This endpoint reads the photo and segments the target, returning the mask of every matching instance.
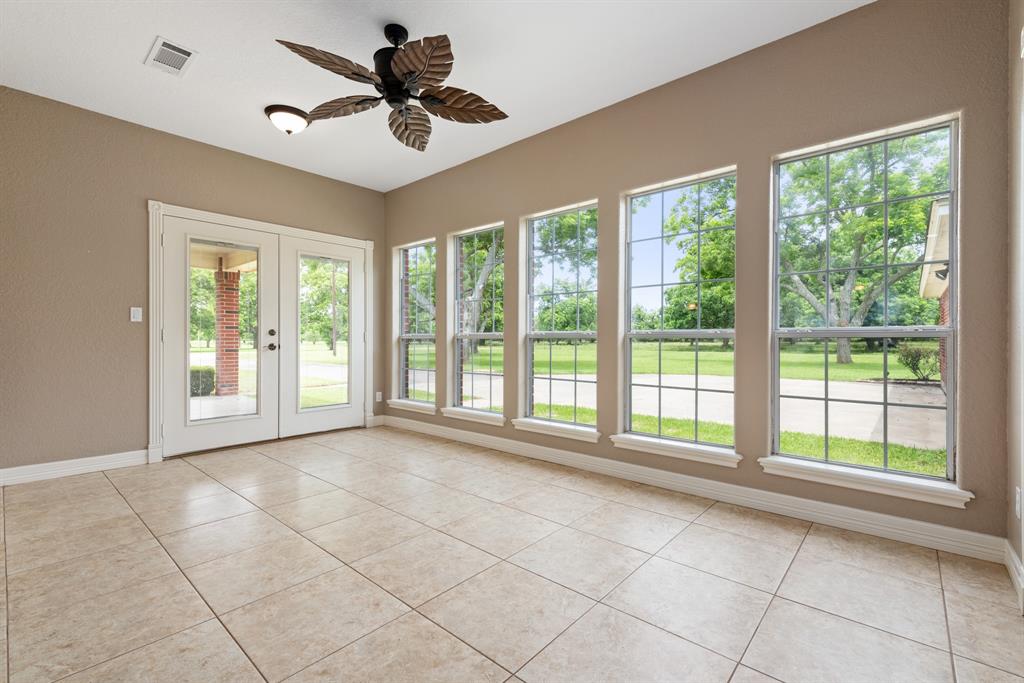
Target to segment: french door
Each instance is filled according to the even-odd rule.
[[[175,216],[164,216],[162,227],[163,316],[162,425],[164,456],[364,424],[365,340],[364,250],[335,243]]]

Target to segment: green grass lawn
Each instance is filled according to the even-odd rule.
[[[304,385],[301,390],[300,397],[300,408],[304,409],[343,404],[348,402],[348,389],[347,385],[341,385],[336,384],[314,386]]]
[[[946,477],[946,452],[942,449],[921,449],[895,444],[889,444],[889,469],[940,477]],[[695,435],[693,419],[662,418],[662,436],[687,440],[694,440],[715,445],[732,446],[734,442],[733,425],[699,420]],[[830,437],[830,461],[881,468],[883,464],[882,443],[841,437]],[[825,436],[795,432],[782,432],[780,439],[782,453],[824,459]],[[552,419],[569,422],[573,420],[572,406],[560,405],[536,404],[534,414],[543,417],[550,415]],[[631,431],[656,436],[658,432],[657,416],[633,415]],[[596,410],[587,408],[577,408],[577,423],[596,425]]]
[[[723,349],[720,342],[700,342],[699,355],[694,353],[694,346],[687,342],[666,342],[661,345],[662,374],[691,375],[695,372],[695,357],[699,357],[700,373],[706,375],[730,376],[734,374],[733,348]],[[575,362],[576,371],[581,374],[597,374],[596,343],[573,346],[568,344],[538,345],[534,357],[535,374],[546,375],[549,369],[552,374],[572,374]],[[879,380],[883,378],[883,352],[879,351],[867,351],[862,344],[854,344],[851,364],[839,364],[835,362],[834,344],[830,356],[830,380],[837,381]],[[784,346],[780,358],[780,376],[785,379],[823,379],[823,347],[799,344],[791,347]],[[631,355],[632,372],[636,374],[656,374],[659,370],[659,351],[657,343],[644,342],[634,344]],[[495,369],[503,368],[503,347],[495,345],[475,354],[473,362],[476,367],[486,367],[493,362]],[[435,367],[435,351],[420,348],[411,367],[430,369]],[[889,354],[889,378],[909,380],[914,378],[911,372],[897,362],[895,354]]]
[[[695,346],[688,342],[666,342],[661,345],[661,370],[663,374],[692,375],[695,371],[695,357],[699,357],[700,373],[707,375],[729,376],[734,374],[733,348],[724,349],[720,342],[708,341],[699,343],[699,356],[694,353]],[[550,347],[538,345],[534,358],[535,373],[540,375],[553,374],[572,374],[574,366],[579,374],[597,374],[596,343],[576,345],[557,344]],[[881,350],[867,351],[862,342],[854,341],[853,362],[849,364],[835,363],[834,342],[830,347],[830,380],[837,381],[880,380],[884,375],[883,365],[884,355]],[[823,362],[822,346],[803,342],[792,346],[783,346],[780,358],[780,376],[785,379],[823,379]],[[633,344],[631,356],[632,371],[636,374],[656,374],[659,370],[659,349],[657,343],[642,342]],[[303,343],[303,359],[310,362],[340,364],[345,362],[343,349],[339,348],[339,357],[332,356],[326,345]],[[495,345],[483,349],[474,355],[473,365],[486,369],[491,363],[498,372],[503,365],[503,346]],[[409,367],[419,369],[436,369],[435,348],[425,345],[419,345]],[[895,354],[889,354],[889,379],[913,380],[913,374],[897,361]],[[203,351],[207,349],[194,347],[192,351]]]
[[[333,369],[325,374],[305,373],[301,381],[300,406],[302,409],[341,404],[348,401],[347,386],[340,384],[337,375],[337,371]],[[344,366],[347,362],[348,348],[344,345],[338,345],[337,354],[333,353],[324,343],[303,342],[301,350],[301,362],[323,366]],[[239,393],[255,395],[257,383],[257,370],[250,368],[239,368]],[[201,341],[193,341],[189,352],[203,354],[203,359],[194,365],[203,365],[214,366],[215,342],[208,347]],[[253,360],[258,352],[250,346],[243,346],[239,354],[241,360]],[[208,360],[204,355],[209,354]]]

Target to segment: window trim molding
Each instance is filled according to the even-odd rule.
[[[929,503],[961,509],[965,509],[968,502],[975,498],[975,494],[958,486],[955,482],[931,477],[923,477],[871,468],[856,467],[784,455],[772,455],[759,458],[758,462],[766,474],[781,476]]]
[[[507,420],[503,414],[459,406],[447,406],[441,408],[441,413],[446,417],[464,420],[495,426],[503,426]]]
[[[461,404],[457,362],[458,354],[457,346],[460,338],[485,340],[502,341],[503,349],[503,359],[507,357],[508,343],[505,334],[507,315],[504,311],[504,298],[503,301],[503,328],[501,332],[479,333],[458,333],[458,291],[460,287],[458,268],[458,246],[460,238],[479,233],[495,231],[502,231],[503,254],[500,263],[505,287],[508,281],[507,258],[507,234],[503,220],[476,227],[455,231],[447,234],[445,278],[446,283],[445,348],[445,356],[447,364],[445,401],[440,411],[446,416],[489,424],[504,425],[504,397],[502,397],[503,412],[500,414],[489,411],[467,407]],[[500,422],[494,420],[492,416],[502,417]],[[484,419],[473,419],[480,413]],[[464,411],[473,413],[465,416]]]
[[[568,340],[591,340],[597,345],[597,329],[590,331],[532,331],[533,286],[531,265],[534,257],[531,223],[537,220],[576,212],[578,217],[583,211],[594,209],[600,214],[599,200],[595,198],[555,209],[535,213],[523,217],[520,223],[518,272],[519,276],[519,300],[520,358],[522,370],[519,390],[520,397],[518,415],[512,422],[517,429],[544,433],[595,443],[601,438],[595,427],[577,423],[570,423],[533,415],[533,355],[532,342],[539,339]],[[600,254],[598,253],[595,264],[595,272],[599,272]],[[595,227],[599,250],[600,222]],[[599,277],[595,282],[595,297],[599,288]],[[540,428],[546,425],[554,425],[549,431]],[[584,430],[579,433],[576,428]],[[595,388],[597,378],[595,373]],[[566,425],[571,429],[564,429]]]
[[[391,408],[405,410],[427,414],[434,415],[437,411],[436,405],[429,402],[410,399],[392,398],[387,401],[387,405]]]
[[[771,442],[769,458],[803,461],[801,457],[779,452],[781,403],[780,378],[780,339],[797,337],[821,339],[871,337],[879,338],[906,337],[944,338],[948,341],[946,365],[952,367],[946,399],[946,470],[944,478],[926,477],[933,481],[949,484],[958,490],[960,462],[957,456],[957,437],[959,369],[959,241],[960,147],[961,143],[960,114],[954,113],[926,119],[774,156],[772,160],[772,182],[770,216],[772,233],[771,300],[770,322],[771,348]],[[785,328],[780,326],[779,249],[780,200],[780,169],[783,164],[812,158],[949,127],[951,136],[949,152],[950,184],[947,194],[949,205],[949,307],[952,317],[952,323],[946,327],[932,326],[830,327],[826,325],[819,328]],[[925,478],[880,468],[870,468],[871,471],[915,480]],[[845,469],[869,470],[823,460],[818,462]],[[886,194],[882,199],[880,206],[887,206],[891,201]],[[772,460],[768,465],[778,470],[777,461]],[[825,215],[831,210],[826,202]]]
[[[511,421],[515,429],[592,443],[598,442],[602,434],[594,427],[586,426],[534,417],[513,418]]]
[[[625,449],[656,454],[668,457],[733,468],[737,468],[739,463],[743,458],[734,449],[693,442],[661,438],[640,433],[625,432],[609,436],[615,447]]]
[[[438,330],[435,319],[435,334],[401,335],[403,309],[402,292],[401,253],[404,250],[429,244],[435,244],[435,281],[434,286],[436,307],[437,277],[437,241],[433,236],[392,247],[391,260],[391,364],[390,381],[388,389],[389,397],[386,402],[389,407],[432,414],[436,414],[436,390],[434,402],[403,398],[400,393],[402,368],[402,345],[403,339],[417,338],[421,340],[433,340],[435,344],[435,382],[437,377],[436,368],[437,352],[436,339]],[[429,412],[423,408],[429,407]]]
[[[646,186],[622,193],[620,207],[623,219],[620,229],[621,277],[620,281],[622,330],[619,356],[622,363],[620,373],[624,395],[618,420],[620,434],[610,436],[616,446],[633,450],[655,452],[666,456],[720,464],[721,454],[735,453],[734,447],[715,446],[694,440],[688,441],[669,439],[656,435],[632,431],[632,341],[637,338],[658,341],[670,339],[733,339],[734,351],[737,337],[735,323],[735,303],[733,314],[734,328],[681,330],[632,330],[632,291],[631,280],[632,224],[631,199],[638,196],[659,193],[730,177],[734,178],[737,191],[739,186],[738,168],[735,164],[713,170],[690,175],[682,178]],[[732,229],[735,238],[738,233],[735,211]],[[734,385],[731,393],[735,404],[736,397],[734,360]],[[696,383],[693,388],[696,409],[698,389]],[[733,283],[735,292],[737,279],[734,263]],[[701,459],[702,453],[710,456],[710,460]],[[736,464],[743,458],[737,455]],[[735,416],[733,427],[735,443]],[[645,447],[632,447],[641,444]],[[661,419],[659,406],[659,425]]]

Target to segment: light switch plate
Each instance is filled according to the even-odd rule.
[[[143,318],[143,311],[142,307],[130,307],[130,322],[142,322]]]
[[[382,401],[382,392],[376,392],[375,396],[376,402],[378,402]]]

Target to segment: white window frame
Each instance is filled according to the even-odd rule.
[[[778,157],[773,160],[772,213],[773,246],[772,281],[772,455],[761,459],[762,466],[770,473],[816,481],[961,507],[973,496],[956,487],[956,442],[958,357],[957,353],[958,317],[958,273],[959,119],[953,116],[934,119]],[[783,164],[942,129],[950,129],[949,238],[949,306],[950,324],[946,326],[906,326],[828,327],[828,319],[820,328],[781,328],[780,323],[779,259],[780,185],[780,169]],[[946,398],[946,473],[944,478],[888,468],[887,391],[883,395],[883,449],[884,467],[880,468],[784,453],[780,451],[781,420],[780,341],[788,338],[819,339],[824,342],[826,359],[825,382],[827,388],[828,378],[827,372],[828,340],[840,338],[874,338],[882,340],[890,338],[940,338],[946,340],[946,362],[949,369]],[[929,193],[890,200],[885,190],[881,204],[886,212],[890,202],[945,196],[946,192]],[[828,439],[828,393],[820,399],[825,405],[824,438],[827,455]],[[928,497],[920,492],[934,486],[938,483],[939,493]],[[921,483],[899,484],[904,477]],[[827,193],[823,213],[830,211]],[[827,255],[825,269],[832,269]],[[888,307],[887,296],[882,306]],[[888,482],[885,488],[879,481]],[[910,491],[896,491],[901,487]]]
[[[403,252],[423,246],[434,245],[435,249],[434,294],[436,308],[437,290],[437,258],[436,241],[431,238],[416,242],[398,246],[393,249],[392,272],[393,300],[392,333],[394,350],[393,355],[391,391],[391,398],[387,401],[390,407],[434,415],[436,411],[437,346],[436,341],[436,319],[434,333],[404,333],[406,309],[403,284],[405,277],[402,261]],[[405,349],[409,342],[428,341],[435,343],[435,401],[426,401],[407,397],[405,390]]]
[[[579,215],[593,209],[599,213],[598,201],[588,201],[557,210],[540,213],[527,218],[524,232],[526,247],[526,258],[525,281],[525,352],[523,356],[525,363],[525,394],[524,417],[512,421],[517,429],[591,442],[599,441],[600,435],[595,425],[559,420],[533,414],[533,341],[542,340],[597,341],[597,331],[534,331],[533,308],[534,284],[532,274],[532,264],[534,260],[533,225],[537,221],[571,213]],[[595,278],[599,270],[599,256],[595,265]],[[574,379],[574,397],[576,383],[581,381]],[[595,279],[595,292],[599,283]]]
[[[735,467],[741,458],[735,454],[735,418],[733,423],[734,443],[728,445],[636,431],[632,431],[632,340],[659,341],[681,339],[716,340],[731,339],[735,348],[735,328],[678,330],[632,330],[632,216],[631,203],[634,198],[664,193],[677,189],[696,186],[713,181],[731,177],[738,180],[735,166],[632,192],[626,195],[624,207],[626,222],[623,288],[625,292],[623,364],[625,394],[624,399],[624,433],[611,437],[617,446],[635,450],[653,450],[662,454]],[[732,390],[699,390],[699,351],[696,356],[694,399],[695,436],[700,436],[696,426],[699,416],[699,391],[711,391],[730,394],[735,402],[735,363]],[[698,259],[695,285],[703,281],[700,277],[700,240],[698,236]],[[736,236],[735,207],[732,230]],[[659,425],[661,420],[661,400],[659,392]],[[732,281],[735,289],[736,275],[734,267]],[[699,235],[705,231],[699,229],[695,234]],[[714,228],[711,230],[722,230],[730,228]],[[664,288],[665,281],[658,284]],[[718,283],[724,280],[709,280]],[[733,315],[735,326],[735,304]]]
[[[455,233],[449,235],[447,266],[447,280],[450,284],[447,289],[449,293],[447,324],[449,332],[448,346],[450,350],[448,356],[450,369],[448,383],[448,399],[442,411],[445,416],[499,426],[505,423],[504,413],[506,408],[503,396],[491,397],[492,406],[496,397],[502,403],[502,413],[463,405],[461,380],[459,369],[460,342],[467,340],[503,341],[503,359],[507,351],[504,335],[504,323],[501,331],[483,332],[465,332],[460,329],[459,307],[462,284],[462,274],[460,268],[460,242],[465,238],[484,233],[500,233],[502,238],[502,255],[494,269],[502,268],[503,276],[507,278],[506,265],[506,250],[507,245],[504,223],[495,223]]]

